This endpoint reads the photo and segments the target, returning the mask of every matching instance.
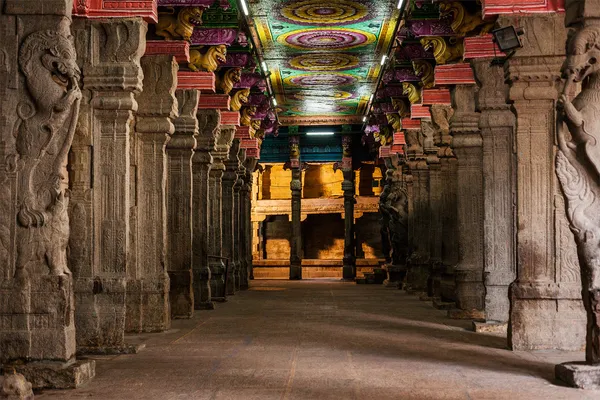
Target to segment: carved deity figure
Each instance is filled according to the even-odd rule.
[[[54,31],[38,31],[26,38],[19,52],[19,65],[24,76],[29,98],[17,104],[18,120],[14,131],[17,153],[15,162],[18,173],[18,215],[16,277],[27,277],[32,270],[39,274],[46,267],[51,275],[71,274],[67,265],[66,250],[69,238],[68,199],[61,185],[62,171],[76,129],[81,93],[78,84],[80,72],[76,62],[76,53],[71,38]]]
[[[225,94],[230,94],[235,84],[240,82],[241,80],[242,69],[238,67],[234,68],[229,68],[224,71],[224,73],[218,75],[216,85],[219,90]]]
[[[163,37],[167,40],[175,40],[182,39],[187,41],[191,40],[192,35],[195,27],[202,24],[203,9],[199,7],[183,7],[178,13],[176,17],[174,8],[169,12],[163,12],[159,13],[159,20],[156,26],[156,35]]]
[[[248,103],[250,94],[250,89],[242,89],[237,91],[236,91],[232,97],[231,96],[230,107],[232,111],[240,111],[243,106]]]
[[[408,192],[405,183],[402,178],[401,165],[394,163],[395,165],[387,170],[385,186],[380,196],[379,208],[382,216],[383,231],[384,237],[386,232],[389,237],[391,244],[391,259],[393,265],[405,265],[408,254]],[[385,254],[387,259],[390,255]]]
[[[190,62],[188,66],[192,71],[196,72],[202,70],[210,72],[215,72],[220,64],[226,63],[227,51],[227,45],[218,45],[216,46],[211,46],[203,53],[201,52],[202,48],[196,49],[190,51]]]
[[[556,160],[556,170],[566,201],[566,213],[577,244],[581,274],[583,302],[587,313],[587,333],[586,362],[593,364],[600,364],[600,62],[600,26],[589,26],[578,31],[569,39],[567,59],[563,67],[563,73],[567,80],[564,90],[557,103],[560,115],[564,120],[570,133],[570,139],[563,130],[558,136],[559,151]],[[572,84],[582,82],[582,90],[571,102],[567,95]]]
[[[436,36],[434,37],[425,37],[420,40],[421,44],[425,50],[432,49],[437,64],[445,64],[462,58],[464,49],[462,39],[454,38],[449,38],[448,42],[442,37]]]

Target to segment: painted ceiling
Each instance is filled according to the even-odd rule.
[[[380,63],[382,56],[386,54],[393,38],[398,14],[396,8],[397,0],[256,0],[250,3],[250,10],[253,17],[275,95],[279,106],[278,115],[283,124],[301,125],[305,123],[326,124],[356,123],[365,112],[371,95],[375,90],[381,67]]]

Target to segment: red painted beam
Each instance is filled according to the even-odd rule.
[[[190,46],[189,42],[180,40],[169,41],[159,40],[151,40],[146,42],[146,50],[144,55],[148,56],[155,55],[173,55],[178,63],[189,63],[190,59]]]
[[[238,111],[221,111],[221,125],[229,125],[238,126],[239,128],[240,122],[240,115]]]
[[[379,149],[379,157],[382,158],[389,157],[391,152],[391,146],[380,146]]]
[[[457,64],[439,65],[435,67],[435,85],[445,85],[468,84],[475,84],[475,80],[472,68],[469,63],[461,63]]]
[[[420,119],[415,119],[406,118],[402,119],[402,128],[403,130],[408,129],[419,129],[421,128],[421,124]]]
[[[482,3],[483,13],[484,17],[501,14],[514,14],[537,13],[542,13],[563,12],[565,9],[565,0],[483,0]]]
[[[259,146],[258,139],[252,138],[248,138],[250,139],[242,139],[240,144],[240,148],[245,149],[259,149]]]
[[[250,149],[246,149],[246,157],[249,158],[253,158],[260,159],[260,149],[258,148],[248,148]],[[291,166],[294,167],[299,167],[299,161],[297,166]]]
[[[429,106],[417,104],[412,104],[411,107],[411,119],[430,119],[431,117]]]
[[[215,77],[214,73],[210,72],[200,72],[182,71],[178,71],[178,89],[194,89],[201,90],[202,93],[216,93],[215,84]]]
[[[441,88],[437,89],[422,89],[422,105],[443,104],[451,104],[450,91],[446,88]]]
[[[215,109],[227,111],[230,109],[230,96],[223,94],[204,94],[200,96],[198,106],[199,109]]]
[[[507,55],[499,49],[496,43],[493,42],[493,35],[487,34],[488,35],[470,37],[464,38],[464,59],[483,58],[488,58],[503,57]]]
[[[150,23],[158,23],[157,0],[138,0],[134,1],[114,0],[74,0],[73,5],[73,15],[86,18],[124,18],[141,17]]]
[[[234,138],[242,140],[251,138],[250,133],[250,127],[246,126],[239,126],[236,128],[236,132]]]

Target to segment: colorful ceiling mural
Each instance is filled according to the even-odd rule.
[[[399,13],[396,7],[397,1],[371,0],[255,0],[250,2],[250,9],[270,78],[279,109],[279,121],[286,125],[359,123],[366,110],[371,95],[375,90],[381,69],[381,57],[387,53],[393,38]]]

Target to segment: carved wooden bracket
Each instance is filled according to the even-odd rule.
[[[418,104],[412,104],[411,107],[411,118],[414,119],[431,119],[431,115],[429,110],[429,106],[422,105]]]
[[[451,98],[449,89],[443,88],[441,89],[424,89],[422,92],[422,105],[445,104],[451,104]]]
[[[140,0],[134,1],[112,0],[74,0],[73,5],[73,15],[86,18],[124,18],[141,17],[150,23],[158,23],[157,0]]]
[[[460,63],[459,64],[441,65],[436,66],[435,71],[435,79],[436,85],[445,85],[468,84],[475,84],[474,73],[469,63]]]
[[[421,121],[418,119],[414,119],[406,118],[402,120],[402,123],[403,129],[421,129]]]
[[[195,89],[199,90],[203,93],[216,93],[216,79],[214,73],[210,72],[201,72],[179,71],[178,74],[178,89]]]
[[[155,40],[150,40],[146,42],[146,47],[145,56],[156,55],[172,55],[178,63],[188,63],[190,59],[190,46],[189,42],[178,40],[173,41]]]
[[[230,96],[221,94],[204,94],[200,96],[198,108],[201,109],[217,109],[226,111],[230,111]],[[239,118],[239,112],[238,115]]]
[[[221,114],[221,124],[224,125],[230,125],[238,127],[240,126],[240,116],[239,112],[235,111],[222,111]],[[236,138],[237,136],[237,129],[236,131]]]

